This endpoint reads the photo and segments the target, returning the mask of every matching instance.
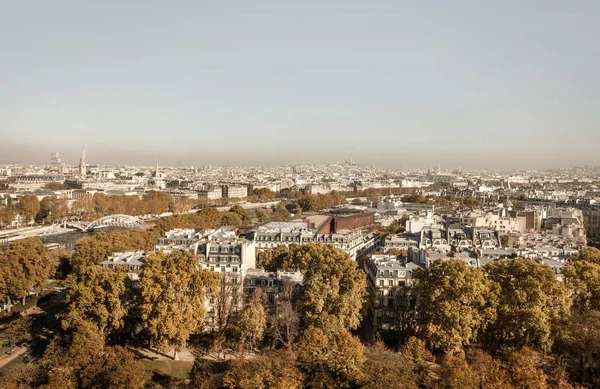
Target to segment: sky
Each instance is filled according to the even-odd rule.
[[[51,151],[59,151],[65,162],[76,163],[86,144],[88,163],[191,165],[270,165],[332,162],[349,158],[362,164],[393,168],[424,167],[437,164],[449,168],[548,168],[599,164],[600,122],[600,0],[514,0],[494,1],[468,0],[381,1],[375,0],[168,1],[0,0],[0,162],[49,163]]]

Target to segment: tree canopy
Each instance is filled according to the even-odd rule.
[[[170,347],[174,347],[176,359],[179,352],[186,344],[190,334],[197,332],[203,326],[206,313],[204,302],[206,298],[216,293],[220,275],[200,268],[196,256],[186,251],[175,251],[168,254],[161,252],[156,252],[146,257],[139,276],[141,301],[140,306],[141,315],[145,323],[154,346],[161,351],[167,351]]]

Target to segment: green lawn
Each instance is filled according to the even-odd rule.
[[[176,378],[187,379],[189,378],[189,374],[194,363],[190,361],[182,361],[160,360],[141,360],[147,369],[157,372],[161,374],[168,375]]]

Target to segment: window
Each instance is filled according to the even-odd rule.
[[[269,304],[274,304],[275,302],[275,293],[271,293],[273,292],[267,294]]]
[[[384,285],[384,280],[379,280],[379,286],[383,287]]]
[[[394,285],[394,280],[390,280],[392,279],[388,280],[388,286],[393,287]]]
[[[236,273],[238,272],[238,268],[237,267],[233,267],[233,272]]]
[[[214,271],[215,269],[214,265],[213,267],[212,265],[210,268],[210,271]]]
[[[383,290],[379,290],[378,292],[379,296],[383,296],[384,295],[384,291]]]
[[[253,278],[250,278],[249,280],[249,284],[251,285],[255,285],[255,281],[257,281]]]
[[[385,300],[384,298],[380,298],[379,301],[379,306],[384,306],[384,302]]]
[[[222,266],[221,268],[221,272],[225,272],[225,267]]]

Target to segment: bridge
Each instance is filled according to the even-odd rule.
[[[105,216],[89,223],[83,222],[68,222],[67,226],[83,231],[88,231],[104,227],[118,227],[130,229],[143,229],[147,227],[147,224],[142,220],[139,217],[121,214],[117,214],[115,215]]]

